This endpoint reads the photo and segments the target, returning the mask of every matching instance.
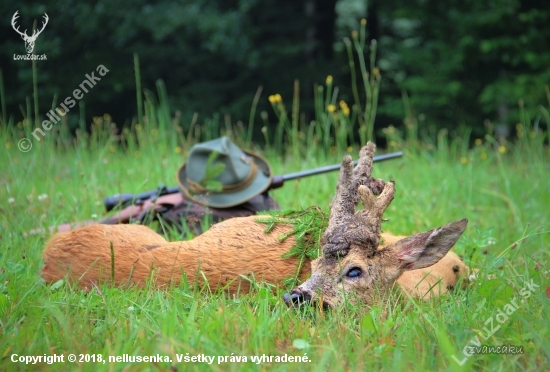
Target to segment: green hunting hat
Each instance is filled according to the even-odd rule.
[[[188,198],[198,203],[215,208],[227,208],[241,204],[258,195],[268,189],[272,181],[272,171],[268,162],[261,156],[253,152],[242,150],[232,142],[229,138],[224,136],[210,141],[194,145],[190,150],[187,160],[179,169],[177,173],[177,181],[184,195]],[[214,183],[214,187],[210,186]]]

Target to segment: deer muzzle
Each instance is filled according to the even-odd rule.
[[[287,306],[292,307],[299,307],[306,303],[309,303],[311,300],[311,296],[309,293],[301,291],[297,289],[293,289],[290,293],[286,293],[283,295],[283,299],[287,305]]]
[[[313,305],[318,302],[318,300],[323,298],[321,291],[324,277],[321,273],[315,273],[307,280],[299,286],[291,290],[291,292],[283,295],[283,299],[287,305],[287,306],[297,308],[306,305]],[[329,303],[323,300],[322,306],[326,308],[330,307]]]

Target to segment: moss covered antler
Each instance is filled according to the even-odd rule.
[[[329,225],[322,238],[323,252],[326,256],[332,254],[345,255],[350,248],[350,244],[357,244],[374,253],[379,243],[382,217],[385,210],[392,201],[394,193],[394,186],[392,182],[386,184],[383,180],[372,179],[373,159],[376,146],[370,142],[360,150],[360,159],[354,170],[352,159],[348,156],[344,157],[341,168],[335,196],[330,207]],[[356,213],[355,209],[361,199],[363,206],[363,210]],[[377,199],[375,195],[381,195]]]

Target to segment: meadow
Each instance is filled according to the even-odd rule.
[[[241,146],[264,153],[277,175],[340,162],[347,152],[356,158],[359,144],[372,136],[378,81],[375,69],[365,87],[372,90],[362,112],[338,101],[328,78],[325,87],[319,87],[317,117],[311,125],[301,122],[296,98],[287,109],[281,96],[270,95],[277,121],[274,133],[262,128],[266,146],[256,146],[251,139],[258,119],[253,107],[249,124],[214,118],[182,123],[177,114],[171,115],[160,83],[158,101],[149,97],[139,109],[144,120],[118,132],[109,115],[94,118],[91,131],[73,130],[63,121],[38,142],[31,134],[35,126],[31,119],[0,127],[0,370],[110,370],[152,370],[276,371],[297,370],[328,371],[374,370],[467,370],[538,371],[547,369],[550,362],[549,300],[550,191],[548,133],[540,128],[545,116],[525,119],[517,125],[513,142],[497,138],[489,125],[485,137],[473,138],[465,131],[431,133],[410,120],[404,134],[392,126],[382,130],[389,145],[378,152],[405,151],[402,158],[375,165],[374,177],[396,181],[396,198],[386,212],[384,230],[404,235],[431,229],[461,218],[469,218],[468,228],[454,248],[468,265],[479,270],[474,284],[443,297],[425,301],[397,296],[372,308],[347,306],[332,312],[314,308],[290,309],[281,301],[285,289],[258,282],[251,294],[233,297],[186,282],[163,291],[150,288],[119,289],[104,284],[86,293],[63,281],[48,286],[40,281],[41,252],[50,234],[25,236],[30,229],[92,218],[99,219],[104,215],[103,197],[121,192],[137,193],[155,188],[160,183],[175,184],[175,174],[193,143],[228,134]],[[327,211],[336,186],[336,172],[289,182],[271,193],[284,208],[303,208],[314,205]],[[65,355],[65,363],[28,365],[11,361],[14,356]],[[109,363],[108,356],[167,356],[173,362],[143,363],[124,361]],[[514,346],[517,353],[470,354],[469,346]],[[178,358],[202,356],[216,357],[212,361],[178,362]],[[21,152],[17,144],[23,136],[32,140],[32,149]],[[288,356],[301,356],[300,362],[288,362]],[[66,362],[69,354],[77,355],[77,362]],[[189,238],[169,232],[169,239]],[[260,113],[261,121],[269,122],[268,113]]]

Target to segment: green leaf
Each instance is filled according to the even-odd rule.
[[[11,261],[8,261],[6,264],[7,271],[11,273],[17,273],[23,270],[24,268],[24,266],[23,265],[19,263],[15,263]]]
[[[219,192],[223,190],[223,184],[221,183],[222,182],[210,180],[212,181],[208,181],[204,186],[207,190],[212,191]]]
[[[213,164],[219,154],[214,151],[209,156],[207,160],[205,171],[205,175],[203,179],[198,183],[206,189],[210,191],[219,192],[223,190],[223,184],[216,179],[223,173],[225,168],[225,164],[219,163]]]
[[[0,316],[4,316],[9,306],[9,301],[8,297],[4,294],[1,294],[0,292]]]
[[[293,347],[300,350],[306,349],[310,347],[309,343],[306,341],[302,339],[296,339],[294,340],[293,341]]]
[[[54,291],[62,287],[64,283],[64,280],[62,279],[60,279],[50,286],[50,290],[53,291]]]

